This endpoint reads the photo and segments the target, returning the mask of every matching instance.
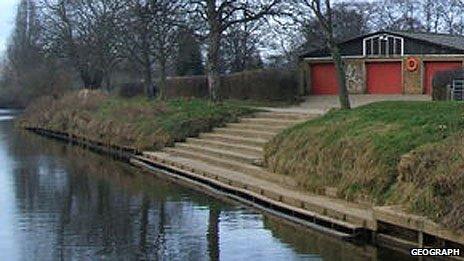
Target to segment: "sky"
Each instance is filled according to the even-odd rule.
[[[16,7],[18,0],[0,0],[0,57],[6,49],[6,47],[7,41],[13,27],[14,22],[14,18],[16,10]]]

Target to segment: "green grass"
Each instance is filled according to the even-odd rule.
[[[337,187],[339,196],[348,200],[361,201],[368,200],[375,204],[406,204],[411,211],[427,215],[432,218],[443,217],[452,210],[444,210],[444,206],[449,205],[450,198],[456,197],[457,191],[447,189],[454,184],[461,184],[460,176],[456,176],[464,164],[464,153],[460,144],[464,145],[461,137],[464,124],[464,103],[456,102],[424,102],[394,101],[374,103],[351,110],[334,110],[320,118],[306,122],[284,131],[268,143],[265,148],[265,161],[270,169],[281,174],[294,176],[303,188],[317,192],[328,186]],[[444,195],[444,190],[450,193]]]
[[[225,125],[224,123],[238,121],[237,117],[257,111],[237,102],[230,103],[226,101],[220,104],[212,103],[206,100],[196,99],[176,99],[164,101],[150,100],[144,97],[124,98],[109,96],[96,92],[86,98],[76,93],[71,93],[58,100],[39,100],[28,108],[20,121],[23,126],[32,125],[77,134],[112,144],[135,147],[141,150],[155,150],[172,145],[176,141],[181,141],[188,137],[196,136],[201,132],[209,131],[213,128]]]
[[[381,102],[365,106],[348,111],[339,110],[334,111],[323,117],[299,126],[289,132],[299,129],[309,129],[313,127],[324,126],[328,126],[330,130],[320,133],[320,137],[326,141],[328,145],[342,139],[369,139],[372,143],[378,153],[381,153],[389,165],[396,165],[398,158],[403,154],[421,145],[441,140],[458,131],[464,127],[464,104],[455,102],[407,102],[399,101],[397,102]],[[336,128],[342,126],[344,128]]]

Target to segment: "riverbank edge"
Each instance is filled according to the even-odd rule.
[[[455,235],[452,231],[445,229],[421,216],[412,215],[402,212],[399,208],[391,207],[374,207],[373,225],[364,224],[362,228],[348,222],[341,222],[332,218],[328,215],[323,215],[283,202],[282,197],[277,195],[266,195],[262,189],[255,191],[247,184],[240,184],[226,180],[218,176],[212,176],[207,173],[195,173],[194,169],[189,169],[182,165],[174,166],[162,161],[157,161],[143,156],[143,152],[133,148],[107,144],[71,134],[34,127],[23,126],[23,128],[34,133],[84,147],[93,151],[113,156],[142,170],[151,172],[153,171],[160,172],[175,179],[180,179],[186,182],[209,190],[276,216],[344,240],[352,240],[365,242],[395,249],[403,252],[415,247],[427,247],[429,242],[439,243],[443,247],[457,247],[463,249],[464,245],[464,238]],[[395,230],[389,233],[388,228]],[[411,237],[412,231],[415,235]]]

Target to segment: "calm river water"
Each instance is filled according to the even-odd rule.
[[[0,260],[219,260],[380,260],[405,259],[403,255],[369,246],[355,246],[260,213],[242,205],[224,201],[171,182],[165,179],[140,173],[127,165],[79,148],[15,129],[9,111],[0,110]]]

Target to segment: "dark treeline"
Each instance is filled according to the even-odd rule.
[[[308,4],[317,0],[238,0],[232,1],[216,0],[19,0],[14,30],[10,38],[7,52],[1,68],[0,105],[24,105],[32,99],[42,95],[59,95],[67,90],[82,88],[112,90],[121,84],[136,83],[143,86],[147,96],[164,98],[165,92],[167,76],[207,75],[210,95],[213,100],[220,98],[217,93],[220,83],[220,75],[268,67],[287,68],[296,67],[298,54],[309,49],[325,47],[327,40],[324,36],[324,30]],[[381,29],[405,30],[462,34],[464,30],[464,2],[456,0],[380,0],[373,2],[340,1],[332,3],[333,29],[334,39],[338,41],[364,33]]]

